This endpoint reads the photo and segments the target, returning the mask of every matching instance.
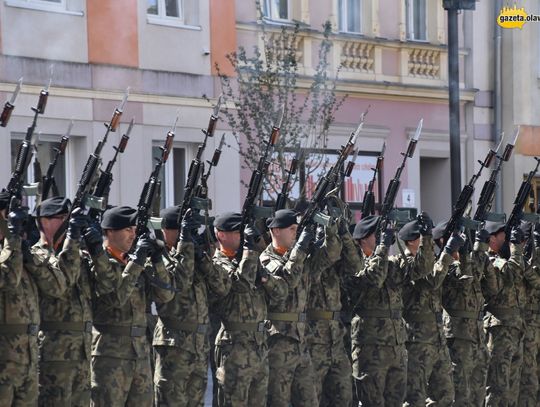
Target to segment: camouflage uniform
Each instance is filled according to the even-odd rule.
[[[523,345],[524,323],[522,316],[522,311],[526,304],[526,293],[524,275],[523,246],[510,244],[511,254],[509,261],[505,260],[493,253],[490,253],[490,258],[501,279],[501,289],[497,295],[486,295],[486,307],[487,313],[484,319],[484,326],[487,331],[488,339],[488,349],[491,358],[488,371],[487,386],[486,406],[516,405],[519,393],[520,375],[523,356]]]
[[[295,247],[291,251],[288,260],[276,252],[271,244],[264,250],[260,257],[260,262],[269,274],[280,276],[288,282],[288,295],[285,301],[278,301],[270,300],[268,318],[271,322],[269,330],[270,336],[268,340],[270,373],[268,388],[268,406],[309,406],[317,404],[314,382],[313,368],[305,339],[307,298],[310,288],[310,280],[316,276],[311,275],[332,266],[340,257],[341,247],[334,228],[327,228],[325,242],[320,249],[314,250],[308,255],[303,251]]]
[[[427,276],[419,280],[406,284],[403,291],[404,309],[404,316],[408,338],[406,344],[408,355],[406,405],[413,406],[425,406],[429,396],[428,406],[432,403],[443,406],[450,406],[454,399],[454,388],[452,378],[450,357],[443,330],[442,319],[442,284],[447,274],[449,265],[453,262],[452,256],[443,251],[439,261],[434,262],[433,241],[431,237],[425,236],[423,240],[422,251],[413,256],[409,250],[405,249],[405,257],[400,256],[400,268],[405,272],[408,267],[426,270]]]
[[[209,321],[208,316],[208,296],[212,294],[221,297],[226,295],[230,288],[230,281],[225,271],[213,267],[212,261],[206,254],[195,265],[194,254],[194,244],[190,242],[180,242],[177,249],[171,252],[172,262],[167,264],[167,268],[173,273],[178,291],[172,301],[166,304],[157,304],[159,318],[155,330],[153,343],[156,354],[156,366],[154,378],[155,392],[155,405],[160,406],[202,406],[207,383],[209,347],[208,338]]]
[[[415,267],[411,264],[403,264],[402,268],[398,258],[388,258],[388,250],[384,245],[379,245],[372,256],[362,259],[361,269],[351,283],[351,297],[356,298],[355,313],[352,322],[352,347],[353,375],[356,380],[356,393],[364,406],[401,406],[405,398],[407,381],[407,351],[405,347],[406,335],[405,324],[402,317],[403,305],[402,289],[405,284],[422,278],[430,271],[423,267]],[[431,240],[427,248],[422,236],[416,262],[428,256],[433,257],[433,252]]]
[[[222,324],[217,336],[215,358],[217,366],[216,375],[219,383],[218,392],[218,406],[265,406],[267,401],[268,373],[269,375],[267,336],[265,321],[267,313],[267,299],[282,301],[287,297],[288,291],[287,283],[281,277],[269,275],[266,284],[256,284],[259,252],[251,250],[244,250],[242,260],[237,268],[228,257],[220,251],[215,252],[213,260],[215,267],[224,270],[229,276],[233,284],[228,295],[216,303],[215,309],[219,311]]]
[[[91,405],[100,406],[117,406],[126,405],[151,406],[153,401],[149,343],[146,336],[146,301],[166,302],[172,299],[174,292],[158,287],[145,287],[148,283],[142,275],[143,267],[130,260],[126,265],[122,260],[109,255],[107,264],[94,268],[94,327],[92,343],[91,390]],[[148,271],[154,269],[156,277],[166,283],[170,283],[170,278],[162,261],[151,266],[147,264]]]
[[[453,366],[453,377],[455,389],[455,406],[480,406],[484,404],[489,355],[487,349],[483,321],[484,291],[493,295],[499,291],[499,280],[487,256],[487,244],[477,242],[472,252],[468,256],[463,256],[452,264],[443,285],[443,305],[445,309],[444,320],[444,327]]]
[[[341,320],[341,281],[346,280],[355,274],[356,269],[361,263],[351,234],[347,232],[341,239],[342,244],[341,259],[337,264],[318,273],[313,273],[307,313],[309,328],[308,342],[315,376],[315,387],[319,405],[340,406],[349,407],[352,401],[352,371],[350,359],[345,350],[344,339],[346,330]]]

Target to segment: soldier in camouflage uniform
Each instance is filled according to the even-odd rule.
[[[209,296],[223,297],[229,292],[231,284],[225,270],[214,267],[210,258],[199,246],[194,246],[194,239],[200,224],[188,209],[183,218],[178,246],[169,253],[170,260],[166,265],[174,277],[178,291],[172,301],[166,304],[157,304],[159,318],[154,334],[154,348],[156,352],[156,365],[154,378],[155,392],[155,405],[160,406],[203,406],[207,381],[209,348],[208,337],[209,323],[208,312]],[[163,213],[162,226],[168,248],[174,247],[178,233],[178,207],[168,209]]]
[[[464,250],[458,254],[452,253],[454,260],[450,267],[446,278],[443,284],[443,305],[445,310],[444,319],[444,329],[453,366],[453,376],[455,391],[455,405],[467,407],[482,406],[484,402],[489,356],[483,324],[484,291],[495,295],[499,289],[499,280],[487,256],[487,241],[489,234],[484,230],[477,233],[475,244],[471,254]],[[444,244],[442,237],[446,224],[436,226],[433,232],[434,239],[441,249]]]
[[[315,377],[315,387],[319,405],[324,406],[338,406],[349,407],[352,401],[352,371],[350,359],[345,350],[344,337],[346,330],[341,320],[341,282],[348,279],[355,274],[360,264],[360,260],[352,236],[349,231],[348,222],[342,217],[339,222],[338,232],[342,245],[341,258],[338,263],[317,273],[313,274],[308,302],[307,316],[309,327],[308,341]]]
[[[258,243],[260,238],[254,226],[248,225],[244,232],[244,242],[242,258],[238,265],[233,261],[240,246],[240,235],[241,215],[237,213],[227,213],[217,217],[214,223],[216,236],[219,243],[219,249],[215,252],[213,260],[215,267],[224,270],[228,274],[232,284],[229,294],[217,302],[215,308],[219,313],[222,324],[216,339],[216,357],[218,386],[218,405],[223,407],[242,406],[265,406],[267,402],[267,393],[269,369],[268,358],[267,333],[265,327],[265,321],[267,313],[267,301],[271,299],[277,302],[285,300],[288,293],[288,284],[281,277],[269,274],[263,276],[259,271],[259,257],[261,249]]]
[[[166,284],[172,283],[162,260],[161,251],[156,248],[156,243],[144,235],[139,237],[134,252],[126,259],[125,254],[129,251],[135,238],[136,210],[128,207],[117,207],[105,211],[101,224],[105,239],[104,245],[109,261],[103,269],[94,271],[94,328],[92,346],[91,397],[93,406],[120,406],[127,405],[152,406],[153,399],[151,370],[149,357],[150,351],[146,335],[146,301],[166,302],[171,300],[175,292],[167,287],[145,286],[150,283],[141,275],[144,269]],[[151,260],[151,265],[146,261],[149,256]]]
[[[451,406],[454,399],[454,388],[452,378],[450,355],[447,347],[442,324],[442,285],[447,274],[449,265],[453,262],[452,253],[455,253],[464,242],[460,236],[452,236],[442,252],[439,261],[435,262],[434,247],[432,236],[432,221],[424,211],[417,219],[405,224],[399,232],[399,236],[405,243],[405,252],[399,256],[399,263],[403,273],[418,269],[417,274],[425,274],[424,278],[414,281],[409,281],[403,288],[404,316],[408,338],[406,344],[408,354],[406,406],[422,406],[435,404],[443,406]]]
[[[50,288],[62,288],[62,275],[58,280],[53,281],[57,271],[49,272],[34,264],[28,256],[27,260],[28,267],[23,267],[23,259],[21,243],[21,235],[26,214],[20,209],[14,210],[7,216],[10,194],[0,191],[0,350],[0,399],[5,406],[36,406],[38,398],[38,352],[37,337],[39,321],[39,308],[38,289],[34,278],[44,278],[43,286],[48,280],[51,284]],[[57,282],[60,286],[52,287]]]
[[[268,406],[311,406],[317,404],[311,360],[306,343],[306,307],[312,274],[328,268],[338,260],[341,252],[341,246],[336,234],[335,226],[327,227],[325,242],[321,247],[311,251],[309,246],[314,237],[314,233],[311,227],[305,227],[295,245],[297,226],[297,215],[295,211],[285,209],[276,211],[275,216],[267,221],[273,241],[260,256],[260,262],[268,274],[282,277],[288,284],[288,295],[285,301],[275,301],[270,298],[268,318],[271,322],[269,330],[270,336],[268,340],[270,373],[268,389]],[[285,253],[290,250],[289,258],[284,257]]]

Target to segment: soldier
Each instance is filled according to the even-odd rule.
[[[152,285],[148,290],[151,298],[147,298],[147,289],[148,279],[143,276],[142,271],[149,272],[153,269],[157,278],[166,284],[171,282],[162,260],[161,251],[156,249],[156,243],[143,234],[138,238],[135,250],[126,258],[135,239],[136,210],[126,206],[112,208],[104,212],[101,224],[105,240],[104,245],[109,261],[105,268],[94,272],[94,327],[92,349],[91,393],[92,405],[99,406],[113,406],[131,405],[152,406],[152,380],[149,356],[150,350],[146,335],[146,301],[166,302],[172,299],[174,292],[167,288]],[[152,265],[147,265],[147,257],[150,257]]]
[[[189,209],[182,220],[179,245],[174,248],[178,235],[178,216],[179,207],[171,207],[162,211],[162,228],[167,246],[170,250],[167,268],[173,274],[178,290],[173,300],[165,304],[156,303],[159,318],[155,330],[153,343],[156,354],[156,365],[154,378],[155,392],[155,405],[160,406],[203,406],[207,381],[209,348],[208,337],[209,323],[208,312],[209,296],[224,297],[230,289],[230,281],[225,270],[214,267],[210,258],[199,245],[195,246],[194,239],[201,225]]]
[[[454,388],[452,380],[451,363],[442,324],[442,285],[449,267],[453,260],[451,254],[456,252],[464,242],[460,236],[452,236],[442,252],[439,261],[435,262],[434,248],[432,234],[432,222],[427,213],[423,212],[417,219],[405,224],[399,232],[399,238],[405,242],[405,252],[399,256],[399,264],[403,273],[416,271],[416,274],[425,274],[424,278],[406,284],[403,290],[404,316],[408,338],[406,344],[408,354],[406,406],[424,406],[431,403],[443,406],[451,406],[454,399]]]
[[[350,359],[345,349],[344,340],[346,330],[341,320],[341,282],[348,279],[355,274],[360,265],[360,261],[346,218],[340,218],[338,226],[338,232],[342,245],[341,260],[331,267],[321,270],[318,266],[312,273],[312,279],[307,312],[309,331],[308,341],[315,377],[315,387],[319,405],[324,406],[338,406],[349,407],[352,402],[352,371]]]
[[[216,357],[218,386],[218,405],[223,407],[240,406],[265,406],[267,401],[268,373],[269,375],[267,336],[265,325],[268,298],[277,302],[285,300],[289,291],[286,281],[278,276],[260,273],[261,269],[258,261],[261,249],[259,244],[260,236],[253,225],[246,226],[244,233],[244,242],[242,258],[238,266],[233,261],[240,247],[240,227],[242,219],[240,213],[224,213],[214,221],[215,232],[220,248],[215,252],[213,260],[215,267],[223,269],[228,274],[232,284],[229,294],[217,302],[215,308],[219,313],[222,323],[216,339]]]
[[[285,301],[275,301],[270,298],[268,318],[271,323],[269,330],[270,336],[268,340],[270,372],[268,390],[268,406],[311,406],[317,404],[314,382],[313,369],[305,338],[307,297],[310,289],[311,272],[316,267],[320,270],[330,267],[339,259],[341,248],[335,232],[335,226],[326,228],[326,239],[321,247],[311,251],[309,246],[314,237],[314,233],[311,227],[305,227],[295,245],[298,224],[296,211],[284,209],[276,211],[275,216],[267,220],[267,225],[270,230],[272,241],[260,256],[260,262],[268,274],[282,277],[288,283],[288,295]],[[290,249],[290,256],[284,257]]]
[[[39,321],[39,303],[37,286],[27,268],[23,266],[23,259],[21,243],[21,235],[26,214],[21,208],[14,209],[7,215],[10,196],[8,192],[0,192],[0,350],[0,399],[5,406],[37,406],[38,394],[38,352],[37,337]],[[29,255],[26,261],[30,261]]]

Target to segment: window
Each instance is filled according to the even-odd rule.
[[[339,0],[339,8],[338,12],[339,18],[339,30],[342,32],[361,33],[361,0]]]
[[[273,20],[284,20],[288,21],[292,19],[291,6],[288,0],[264,0],[263,7],[263,13],[266,18]]]
[[[426,18],[427,11],[426,8],[426,0],[406,0],[406,16],[407,34],[407,38],[411,40],[418,40],[423,41],[427,40],[426,31],[427,33]]]
[[[147,0],[147,13],[149,17],[149,22],[170,25],[177,25],[198,26],[198,0]]]
[[[187,169],[186,148],[182,147],[173,147],[164,168],[160,174],[161,189],[160,194],[160,208],[163,208],[178,204],[182,201],[184,194],[184,187],[186,180]],[[157,146],[153,146],[152,151],[153,162],[155,163],[155,159],[161,156],[161,149]]]

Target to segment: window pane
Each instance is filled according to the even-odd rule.
[[[338,5],[339,26],[339,30],[342,31],[346,31],[347,26],[346,28],[345,22],[346,18],[346,6],[345,2],[348,0],[339,0]]]
[[[147,13],[150,14],[157,15],[158,13],[158,6],[157,1],[159,0],[147,0]]]
[[[179,0],[165,0],[166,14],[166,16],[173,17],[180,17]]]
[[[174,148],[173,152],[174,160],[174,200],[175,204],[179,204],[182,200],[184,196],[184,187],[186,180],[186,166],[185,149],[181,148]]]
[[[162,168],[159,175],[159,181],[161,185],[160,188],[160,208],[165,208],[167,200],[166,194],[165,175],[166,168]],[[162,152],[160,148],[156,146],[152,146],[152,168],[154,168],[157,159],[161,157]]]
[[[282,19],[287,19],[289,18],[288,13],[288,0],[278,0],[279,4],[279,18]]]
[[[426,4],[425,0],[414,0],[414,25],[415,39],[426,40]]]
[[[352,32],[360,32],[360,5],[359,7],[360,0],[348,0],[347,21],[347,31]]]

